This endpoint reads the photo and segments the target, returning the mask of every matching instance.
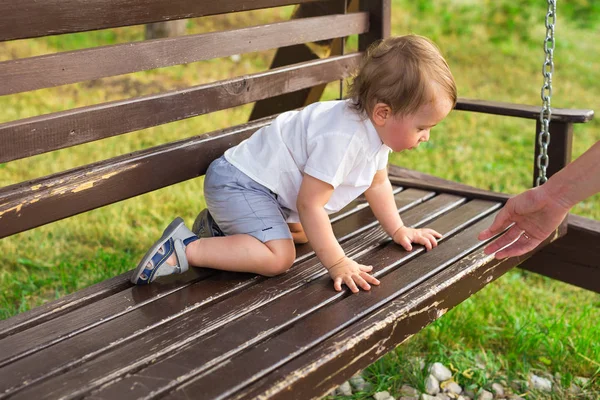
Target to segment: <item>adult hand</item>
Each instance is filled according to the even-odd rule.
[[[526,191],[510,199],[498,214],[490,227],[479,234],[479,240],[486,240],[501,232],[512,224],[514,224],[508,231],[486,247],[484,251],[488,255],[496,252],[495,257],[499,259],[521,255],[532,250],[553,233],[566,216],[570,208],[562,204],[559,198],[554,198],[547,193],[543,185]]]

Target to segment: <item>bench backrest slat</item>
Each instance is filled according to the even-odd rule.
[[[0,62],[0,95],[11,94],[129,73],[257,51],[359,34],[368,31],[368,14],[364,12],[344,15],[336,15],[299,19],[277,23],[233,30],[114,45],[8,61]]]
[[[0,155],[0,162],[4,162],[113,136],[229,108],[325,83],[347,76],[360,57],[360,52],[343,56],[333,57],[293,65],[246,76],[164,93],[91,106],[19,120],[0,125],[0,141],[4,144]]]
[[[271,122],[271,117],[208,134],[170,143],[130,154],[117,157],[38,179],[27,183],[4,188],[0,192],[0,238],[84,212],[203,175],[211,162],[222,154],[228,148],[239,143],[261,127]]]
[[[22,0],[18,1],[0,1],[0,41],[29,38],[51,35],[143,24],[180,19],[207,16],[239,11],[245,11],[312,2],[317,0],[220,0],[216,1],[164,0]]]
[[[161,145],[0,188],[0,238],[20,232],[203,175],[211,162],[228,148],[240,142],[274,119],[273,115],[318,101],[326,84],[348,77],[354,70],[363,52],[341,55],[343,38],[357,34],[360,49],[377,39],[389,35],[389,0],[253,0],[226,0],[217,2],[182,0],[51,0],[45,1],[21,0],[0,3],[0,41],[195,17],[298,4],[290,21],[192,35],[99,47],[0,62],[0,95],[22,96],[18,93],[244,53],[278,48],[269,70],[156,94],[92,105],[0,123],[0,164],[23,158],[256,102],[250,123],[208,133],[191,131],[191,138]]]

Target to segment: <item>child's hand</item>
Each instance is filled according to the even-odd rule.
[[[371,286],[369,284],[379,285],[381,283],[369,273],[374,267],[362,265],[347,257],[345,257],[330,268],[327,269],[334,282],[334,287],[337,292],[342,290],[341,286],[343,282],[354,293],[360,292],[356,284],[365,290],[370,290]]]
[[[393,241],[402,246],[406,251],[411,251],[412,247],[411,243],[416,243],[424,245],[428,251],[437,246],[437,242],[436,238],[441,239],[442,235],[434,230],[425,228],[426,229],[414,229],[403,226],[396,231],[393,236]]]

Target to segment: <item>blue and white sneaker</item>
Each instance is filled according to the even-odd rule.
[[[189,266],[185,253],[186,246],[192,242],[200,238],[196,235],[185,226],[183,219],[177,217],[164,231],[160,239],[154,243],[142,259],[133,273],[131,278],[131,282],[137,285],[141,285],[148,284],[154,281],[157,277],[167,275],[186,272]],[[172,266],[165,261],[174,253],[177,260],[177,264]]]

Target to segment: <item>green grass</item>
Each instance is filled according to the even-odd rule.
[[[600,391],[599,365],[600,295],[517,270],[511,272],[460,305],[368,369],[381,390],[394,390],[403,383],[422,385],[422,373],[412,362],[415,356],[455,366],[457,380],[464,385],[486,385],[498,379],[524,379],[529,371],[560,372],[566,388],[573,376],[595,377],[588,391]],[[195,179],[0,240],[0,318],[5,318],[131,269],[170,218],[180,215],[189,222],[204,205],[201,179]],[[472,1],[394,0],[392,11],[393,34],[418,33],[432,38],[444,52],[457,80],[459,95],[465,97],[540,105],[544,2],[519,1]],[[392,163],[487,189],[515,194],[530,186],[535,133],[533,121],[454,112],[433,131],[430,142],[416,151],[393,155]],[[0,97],[0,122],[204,83],[267,69],[274,51],[245,54],[238,64],[227,58],[114,77],[9,96]],[[0,186],[12,184],[247,121],[252,105],[232,109],[0,165]],[[600,14],[596,2],[576,0],[559,2],[553,106],[600,109],[597,56],[600,52]],[[0,44],[0,61],[74,49],[141,40],[144,32],[141,26]],[[292,8],[285,8],[190,20],[188,32],[195,33],[289,18]],[[577,157],[600,138],[600,120],[576,127],[573,154]],[[573,212],[600,220],[600,195],[596,195],[575,207]],[[467,372],[481,357],[488,359],[488,371]],[[328,86],[324,99],[336,98],[336,83]],[[527,398],[545,398],[538,394],[530,394]]]

